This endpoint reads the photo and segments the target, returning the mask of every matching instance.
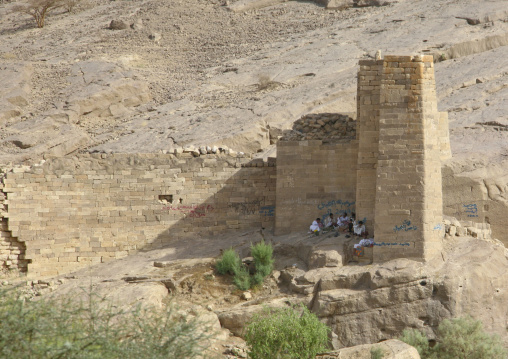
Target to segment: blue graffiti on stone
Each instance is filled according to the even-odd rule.
[[[336,207],[334,206],[348,207],[348,208],[355,205],[355,201],[347,201],[349,200],[344,201],[339,199],[340,200],[333,200],[326,202],[321,203],[317,205],[317,208],[320,210],[325,208]]]
[[[259,213],[261,215],[267,217],[273,217],[275,213],[275,206],[264,206],[260,208]]]
[[[374,246],[398,246],[396,245],[403,246],[410,246],[410,243],[408,242],[403,243],[393,242],[382,242],[380,243],[374,243]]]
[[[410,224],[412,223],[408,220],[404,220],[403,224],[399,226],[395,225],[393,229],[395,231],[393,232],[404,231],[408,231],[417,230],[417,226],[413,225]]]
[[[442,224],[440,223],[439,223],[435,225],[433,229],[436,230],[442,230],[443,228]]]
[[[462,206],[466,209],[465,210],[464,212],[468,214],[466,215],[469,217],[478,217],[478,211],[477,204],[468,204]]]

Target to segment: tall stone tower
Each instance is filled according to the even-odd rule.
[[[373,228],[377,245],[374,249],[374,261],[383,261],[400,257],[424,260],[430,259],[440,252],[443,235],[442,210],[441,160],[450,156],[448,137],[442,134],[443,127],[447,129],[447,117],[438,112],[435,88],[433,56],[386,56],[383,60],[361,61],[358,82],[358,136],[359,142],[357,198],[357,219],[367,218],[367,227]]]

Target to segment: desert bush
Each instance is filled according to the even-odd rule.
[[[445,320],[440,324],[438,330],[439,342],[438,346],[439,358],[446,359],[506,359],[508,354],[498,336],[488,334],[484,330],[481,322],[469,316],[467,317]]]
[[[384,356],[384,351],[379,347],[372,347],[370,351],[371,357],[371,359],[382,359]]]
[[[260,74],[258,77],[258,79],[257,90],[260,91],[270,88],[274,83],[269,75],[265,74]]]
[[[263,239],[262,241],[254,245],[251,244],[251,254],[254,259],[255,265],[260,265],[273,266],[273,248],[270,244],[266,244]]]
[[[224,251],[222,255],[216,263],[216,269],[218,273],[223,275],[227,273],[234,275],[237,272],[241,265],[241,261],[237,253],[231,248]]]
[[[404,342],[416,348],[421,358],[424,359],[437,358],[436,356],[437,354],[435,349],[429,346],[429,341],[426,335],[418,330],[414,329],[407,329],[403,331],[402,335],[399,339]]]
[[[219,274],[224,274],[228,273],[234,275],[233,281],[237,288],[244,291],[249,289],[253,286],[263,283],[265,277],[271,273],[273,269],[273,249],[271,245],[262,241],[255,245],[251,245],[251,254],[254,259],[255,274],[251,276],[246,268],[242,263],[237,253],[231,248],[225,251],[216,263],[216,269]]]
[[[264,277],[268,276],[272,272],[273,268],[273,248],[270,244],[266,244],[263,239],[262,241],[254,245],[251,245],[251,254],[254,259],[254,263],[255,267],[257,273],[259,273]]]
[[[233,279],[233,281],[237,288],[244,291],[249,290],[251,286],[251,278],[247,269],[245,266],[241,265],[237,270]]]
[[[251,281],[251,287],[262,284],[264,280],[265,276],[258,272],[253,275],[252,275],[250,279]]]
[[[291,307],[273,310],[266,308],[262,313],[255,315],[246,328],[246,332],[245,339],[249,348],[249,357],[253,359],[264,359],[268,358],[275,359],[309,359],[314,358],[316,354],[325,350],[328,340],[329,329],[325,324],[320,322],[316,315],[310,312],[304,305],[297,307]]]
[[[46,15],[51,11],[60,7],[64,6],[64,0],[28,0],[25,5],[16,5],[13,9],[14,12],[19,12],[27,14],[33,17],[38,27],[40,28],[44,27]]]
[[[16,292],[1,291],[0,296],[0,357],[13,359],[36,358],[67,358],[71,359],[90,358],[121,358],[125,359],[144,358],[164,358],[168,359],[187,358],[197,358],[207,346],[207,335],[198,329],[200,324],[197,320],[179,317],[171,307],[161,310],[139,308],[132,311],[126,312],[100,302],[103,300],[91,294],[88,301],[77,301],[70,299],[27,301],[18,298]]]
[[[81,1],[82,0],[63,0],[63,6],[68,13],[73,12],[75,8]]]
[[[491,335],[485,332],[480,321],[479,321],[468,316],[444,321],[439,325],[437,332],[438,336],[438,342],[434,347],[430,347],[427,337],[422,333],[416,330],[405,330],[400,339],[410,345],[414,346],[418,351],[422,359],[506,359],[508,354],[504,348],[500,339],[495,335]]]

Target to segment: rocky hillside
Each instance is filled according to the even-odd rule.
[[[254,152],[266,149],[279,133],[303,115],[322,112],[354,113],[357,63],[359,59],[371,57],[379,49],[385,54],[432,53],[440,60],[436,67],[440,111],[449,111],[454,159],[481,162],[504,158],[508,62],[508,7],[505,0],[413,0],[387,1],[381,6],[350,6],[379,4],[374,1],[328,2],[329,7],[309,2],[266,0],[244,0],[236,2],[200,0],[135,0],[131,1],[81,0],[71,13],[62,8],[49,14],[44,29],[36,28],[32,17],[11,10],[20,0],[0,3],[0,102],[0,164],[40,158],[46,154],[62,155],[79,151],[132,152],[155,152],[193,145],[226,145],[238,151]]]

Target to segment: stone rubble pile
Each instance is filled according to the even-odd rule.
[[[490,224],[486,223],[476,223],[471,221],[467,221],[462,223],[453,217],[449,217],[446,219],[444,219],[445,231],[447,237],[455,237],[453,236],[463,237],[467,236],[480,239],[487,240],[492,239],[492,233]]]
[[[221,146],[211,146],[205,145],[197,147],[198,146],[188,145],[190,146],[178,147],[175,148],[171,147],[164,150],[160,150],[159,153],[166,154],[171,154],[178,155],[183,153],[187,153],[191,154],[196,157],[209,154],[218,155],[228,155],[234,157],[249,157],[249,155],[243,152],[234,150],[225,145]],[[89,153],[97,153],[114,154],[113,150],[108,150],[104,151],[98,150],[93,150]]]
[[[349,116],[335,113],[322,113],[320,114],[310,114],[306,115],[294,122],[293,129],[284,134],[281,140],[286,141],[319,140],[356,139],[356,121]]]

